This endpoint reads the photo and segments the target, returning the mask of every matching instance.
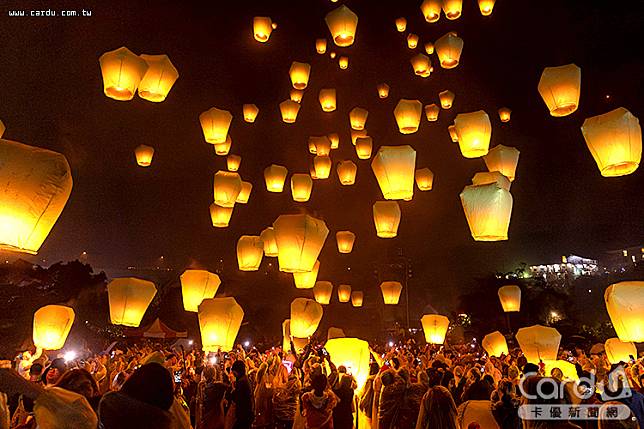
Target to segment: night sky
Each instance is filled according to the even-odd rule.
[[[626,178],[602,178],[579,130],[584,119],[623,106],[642,119],[644,66],[641,59],[642,3],[585,1],[538,2],[498,0],[491,17],[482,17],[475,0],[465,0],[461,19],[427,24],[419,10],[420,1],[350,1],[307,0],[298,2],[248,1],[233,2],[115,1],[78,4],[47,2],[50,9],[92,9],[92,17],[9,18],[6,12],[13,7],[28,10],[43,2],[7,1],[0,10],[0,117],[7,127],[4,138],[64,153],[70,163],[75,183],[70,200],[38,256],[27,260],[52,262],[77,258],[84,250],[94,267],[155,266],[162,254],[168,266],[180,271],[187,266],[214,267],[221,258],[230,275],[236,275],[235,245],[240,234],[258,234],[281,214],[306,210],[323,218],[331,232],[322,254],[320,278],[376,289],[373,269],[392,249],[401,248],[414,264],[410,290],[422,303],[445,308],[478,277],[494,271],[515,269],[519,263],[556,262],[564,253],[598,257],[603,251],[639,244],[644,237],[644,185],[642,168]],[[515,146],[522,152],[512,191],[514,206],[508,241],[491,243],[473,241],[458,196],[475,172],[487,170],[482,159],[464,159],[446,131],[456,114],[481,109],[489,113],[493,128],[491,145]],[[358,161],[349,138],[348,111],[357,105],[369,110],[367,128],[374,141],[374,154],[380,145],[411,144],[417,152],[417,167],[428,167],[436,174],[432,192],[415,191],[413,201],[401,202],[402,219],[397,239],[377,239],[371,213],[373,201],[383,199],[368,161]],[[181,75],[164,103],[151,103],[137,97],[126,103],[104,97],[98,57],[123,45],[137,54],[167,54]],[[197,115],[213,106],[231,111],[234,117],[230,132],[233,142],[231,153],[242,155],[240,175],[255,185],[248,205],[236,205],[229,229],[213,228],[209,217],[214,173],[226,164],[204,140]],[[334,162],[349,158],[358,164],[357,185],[341,187],[334,170],[329,180],[315,181],[311,201],[294,204],[288,186],[281,195],[265,191],[263,169],[273,163],[286,166],[290,172],[306,173],[312,158],[307,149],[308,136],[339,132],[341,148],[331,153]],[[543,67],[574,63],[582,69],[580,110],[565,118],[551,118],[536,89]],[[423,116],[419,133],[400,135],[392,111],[400,98],[420,99],[424,104],[438,103],[438,92],[447,89],[457,93],[453,109],[441,112],[438,122],[428,123]],[[440,68],[436,55],[431,56],[435,71],[427,80],[414,75],[408,59],[449,31],[456,31],[465,43],[460,65],[451,71]],[[311,77],[296,124],[282,123],[278,107],[291,90],[288,70],[293,60],[312,64]],[[344,2],[359,16],[356,42],[350,48],[334,48],[324,21],[325,14]],[[270,16],[279,25],[267,44],[257,43],[252,36],[252,16]],[[357,233],[356,245],[351,255],[338,255],[333,233],[347,229]],[[334,113],[322,113],[317,92],[324,87],[336,87],[339,107]],[[151,168],[137,167],[132,150],[142,143],[156,148]],[[242,103],[255,103],[261,111],[254,125],[242,121]],[[331,49],[350,57],[349,69],[342,71],[328,53]],[[502,125],[496,112],[502,105],[512,108],[512,121]],[[411,51],[405,43],[408,31],[421,35],[418,49]],[[391,85],[390,97],[380,101],[375,88],[381,81]],[[316,54],[315,38],[330,39],[326,56]],[[408,19],[407,33],[397,33],[393,20],[402,15]],[[255,273],[244,276],[251,291]]]

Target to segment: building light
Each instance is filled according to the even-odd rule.
[[[623,256],[626,257],[628,256],[628,254],[627,250],[623,250]]]
[[[632,255],[631,258],[633,263],[637,262],[636,261],[636,259],[634,255]]]
[[[562,263],[566,264],[567,262],[567,258],[566,256],[562,256]]]

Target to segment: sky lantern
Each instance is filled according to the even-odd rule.
[[[280,271],[295,273],[312,271],[328,234],[328,229],[324,221],[305,214],[299,214],[297,215],[280,215],[273,224],[279,252],[278,257]]]
[[[309,151],[311,154],[315,154],[317,153],[317,149],[315,145],[315,142],[311,140],[311,136],[308,141],[308,147]]]
[[[202,347],[205,353],[216,352],[220,350],[227,352],[232,350],[244,316],[243,310],[232,296],[231,297],[219,298],[206,299],[198,306],[198,315],[202,341]]]
[[[220,144],[226,142],[230,125],[233,117],[230,112],[213,107],[210,109],[200,114],[199,118],[206,142],[213,144]]]
[[[142,58],[136,55],[124,46],[118,49],[104,53],[99,59],[103,81],[104,94],[108,97],[120,101],[127,101],[132,100],[139,85],[148,68],[148,63]]]
[[[295,298],[290,305],[290,330],[292,336],[300,338],[309,338],[315,333],[323,315],[323,309],[321,305],[314,300],[305,298]]]
[[[368,136],[364,137],[358,137],[356,141],[355,148],[357,155],[359,159],[369,159],[371,156],[373,143],[372,142],[372,138]]]
[[[626,363],[638,357],[637,348],[633,342],[623,342],[618,338],[608,338],[605,343],[605,350],[609,363],[613,364]]]
[[[339,253],[348,254],[346,253],[351,253],[353,248],[356,236],[353,232],[349,231],[336,231],[336,237],[337,245]]]
[[[326,342],[324,347],[328,353],[332,363],[337,367],[344,366],[347,370],[355,378],[357,385],[356,393],[359,394],[363,390],[370,373],[370,360],[371,356],[368,342],[355,338],[348,338],[336,338],[330,339]]]
[[[515,178],[516,170],[520,153],[516,148],[502,145],[498,145],[489,150],[488,154],[483,157],[485,164],[490,172],[497,171],[504,175],[512,182]]]
[[[544,367],[543,371],[547,376],[551,376],[553,369],[558,369],[562,372],[564,380],[578,381],[579,379],[576,368],[575,364],[572,363],[566,360],[559,359],[557,360],[543,360]]]
[[[228,227],[233,211],[233,207],[222,207],[213,202],[210,206],[210,213],[212,224],[215,227],[221,228]]]
[[[341,284],[338,288],[338,298],[339,302],[344,303],[349,302],[351,294],[351,285]]]
[[[457,143],[458,141],[458,135],[456,131],[456,128],[454,124],[448,126],[448,130],[451,140],[453,143]]]
[[[336,53],[333,51],[332,50],[329,54],[329,56],[331,59],[335,59],[336,57]]]
[[[6,129],[6,127],[3,122],[4,121],[0,120],[0,137],[1,139]]]
[[[431,122],[437,121],[440,110],[440,108],[435,104],[425,105],[425,112],[427,120]]]
[[[381,146],[372,161],[371,166],[379,185],[385,199],[390,200],[410,200],[413,196],[416,156],[416,151],[409,145],[401,146]]]
[[[287,353],[291,351],[291,339],[297,353],[301,353],[308,343],[308,338],[296,338],[291,335],[290,326],[290,319],[285,319],[282,324],[283,336],[283,350]]]
[[[508,356],[509,354],[507,342],[503,334],[498,331],[494,331],[484,337],[481,343],[482,346],[489,356],[501,357],[502,356]]]
[[[385,305],[398,305],[400,297],[403,287],[401,283],[396,281],[385,281],[381,283],[380,287],[384,302]]]
[[[411,33],[409,33],[407,37],[407,44],[409,49],[415,49],[417,46],[419,40],[419,36],[415,34]]]
[[[295,89],[291,89],[289,95],[290,100],[295,102],[297,103],[301,103],[304,94],[304,90]]]
[[[434,175],[432,171],[428,168],[422,168],[416,170],[415,175],[415,179],[417,187],[421,191],[428,191],[432,190],[433,185]]]
[[[243,113],[243,117],[246,122],[250,123],[254,123],[259,112],[259,111],[258,107],[254,104],[244,104],[242,109]]]
[[[285,167],[278,165],[273,164],[264,169],[264,176],[267,190],[270,192],[279,193],[283,191],[284,184],[288,173],[288,171]]]
[[[506,107],[502,107],[498,109],[499,119],[500,117],[501,122],[506,123],[510,121],[511,114],[512,110]]]
[[[405,31],[407,26],[407,22],[406,18],[402,17],[400,17],[395,20],[395,22],[396,28],[398,32],[402,32],[401,33]]]
[[[239,270],[244,271],[257,271],[261,263],[263,257],[264,251],[263,243],[259,236],[242,235],[237,242],[237,257]]]
[[[320,265],[320,261],[316,261],[312,271],[300,273],[293,273],[293,276],[296,288],[301,289],[309,289],[314,288],[316,283]]]
[[[315,169],[313,163],[311,163],[309,167],[309,175],[311,176],[312,180],[317,180],[318,178],[316,174]]]
[[[368,115],[368,111],[366,109],[358,107],[354,107],[349,113],[351,128],[355,130],[364,130]]]
[[[333,339],[336,338],[345,338],[346,336],[343,329],[335,327],[329,327],[327,331],[327,340]]]
[[[397,201],[376,201],[373,206],[373,216],[378,238],[391,238],[396,237],[401,217],[401,211]]]
[[[292,83],[293,88],[300,90],[304,90],[307,86],[310,74],[311,66],[307,63],[303,63],[294,61],[291,66],[289,71],[289,75]]]
[[[453,20],[457,19],[461,16],[463,0],[443,0],[442,7],[444,13],[448,20]]]
[[[133,327],[138,327],[149,305],[155,297],[157,290],[154,283],[149,281],[131,277],[126,278],[117,278],[111,281],[107,286],[110,311],[111,324]]]
[[[642,136],[638,118],[626,109],[621,107],[607,113],[585,119],[581,129],[586,143],[603,177],[616,177],[630,174],[637,170],[641,160],[642,150]]]
[[[349,64],[349,58],[346,56],[340,56],[338,62],[340,69],[347,69]]]
[[[336,169],[339,180],[342,185],[353,185],[355,182],[357,172],[357,168],[356,164],[349,160],[345,160],[339,162]]]
[[[327,135],[327,137],[331,144],[331,149],[338,149],[339,145],[339,137],[338,133],[331,133]]]
[[[8,140],[0,140],[0,198],[0,251],[4,250],[36,254],[62,212],[71,193],[73,182],[69,165],[64,155],[51,151]]]
[[[379,98],[383,99],[388,97],[390,88],[388,84],[384,83],[382,83],[377,85],[377,90]]]
[[[236,203],[245,204],[248,202],[252,189],[252,183],[248,182],[242,181],[241,185],[241,190],[236,200]]]
[[[614,328],[620,340],[626,342],[644,342],[644,281],[623,281],[609,286],[606,290],[604,296],[607,310]]]
[[[296,173],[291,176],[291,185],[292,197],[294,201],[299,202],[304,202],[309,201],[312,190],[313,184],[312,179],[309,174],[304,174]]]
[[[434,44],[431,42],[426,42],[424,46],[426,53],[429,55],[433,54],[435,49]]]
[[[410,62],[414,71],[415,75],[423,77],[428,77],[430,74],[431,62],[428,56],[422,54],[418,54],[410,59]]]
[[[368,137],[368,132],[366,129],[360,130],[352,130],[354,129],[350,130],[350,135],[352,143],[355,146],[357,142],[357,139],[361,137]]]
[[[322,88],[319,93],[319,102],[323,111],[326,112],[332,112],[336,110],[336,89],[332,88]]]
[[[296,121],[298,113],[300,108],[300,104],[291,100],[285,100],[279,104],[279,106],[283,122],[288,123],[293,123]]]
[[[33,341],[36,348],[40,348],[46,350],[58,350],[63,348],[74,321],[75,317],[74,311],[71,307],[60,305],[47,305],[40,308],[34,313],[33,324]]]
[[[431,23],[435,23],[440,19],[441,7],[441,0],[424,0],[420,7],[421,11],[427,22]]]
[[[478,0],[478,3],[480,11],[483,16],[487,16],[491,15],[494,7],[495,1],[496,0]]]
[[[576,111],[578,107],[580,95],[581,77],[581,69],[573,63],[567,65],[555,67],[546,67],[543,71],[538,84],[538,90],[541,96],[549,110],[551,116],[558,117],[566,116]]]
[[[498,295],[504,312],[519,312],[521,303],[521,289],[516,285],[508,285],[498,288]]]
[[[520,328],[515,336],[524,355],[530,363],[538,364],[540,360],[556,360],[559,348],[561,338],[561,334],[554,328],[538,325],[534,325],[529,327]]]
[[[258,17],[253,17],[253,32],[255,40],[263,43],[267,42],[273,30],[273,25],[272,21],[270,17]]]
[[[343,5],[338,8],[328,13],[325,18],[325,21],[332,36],[332,38],[335,44],[340,47],[346,47],[350,46],[354,43],[358,21],[358,16],[347,7]]]
[[[313,159],[316,176],[319,179],[326,179],[329,177],[332,166],[332,162],[331,158],[327,155],[324,156],[318,155]]]
[[[418,129],[420,123],[422,111],[422,103],[418,100],[400,99],[394,111],[394,114],[399,130],[403,134],[408,134],[415,133]]]
[[[508,190],[504,188],[503,184],[498,182],[482,185],[472,185],[466,186],[460,195],[462,204],[472,236],[477,241],[496,241],[507,240],[513,201],[512,196]]]
[[[138,165],[143,167],[147,167],[151,165],[152,160],[154,153],[154,148],[150,146],[144,145],[140,145],[135,148],[135,157]]]
[[[190,269],[183,272],[180,278],[182,290],[182,294],[184,309],[191,312],[197,312],[199,304],[205,299],[209,299],[214,298],[218,289],[221,284],[221,280],[217,274],[211,273],[205,270],[196,270]]]
[[[323,38],[319,38],[321,39],[316,39],[316,45],[315,43],[316,48],[316,52],[319,54],[324,54],[326,53],[327,45],[327,40]]]
[[[227,156],[229,152],[232,144],[232,140],[230,136],[231,135],[227,135],[224,143],[216,144],[214,144],[215,151],[217,155],[222,156]]]
[[[239,168],[241,163],[241,156],[237,155],[231,154],[227,156],[227,166],[228,170],[232,172],[236,172]]]
[[[467,113],[459,113],[454,120],[455,129],[458,136],[458,142],[462,155],[466,158],[475,158],[483,156],[488,153],[491,136],[491,123],[489,117],[485,111],[479,109],[479,111]]]
[[[448,318],[444,316],[435,314],[426,314],[421,319],[421,323],[424,331],[426,342],[430,344],[443,344],[450,323]]]
[[[238,173],[223,171],[218,171],[214,177],[214,203],[223,207],[233,207],[239,194],[241,191],[241,179]]]
[[[351,294],[351,302],[353,307],[362,307],[364,299],[364,295],[362,291],[353,291]]]
[[[464,41],[454,32],[450,32],[435,41],[435,49],[439,59],[442,68],[447,69],[455,68],[459,63],[464,44]]]
[[[495,183],[500,187],[504,189],[510,191],[511,183],[508,178],[498,171],[493,172],[477,172],[472,179],[472,185],[485,185]]]
[[[441,105],[442,109],[450,109],[452,106],[455,98],[455,94],[452,91],[446,90],[439,93],[439,98]]]
[[[333,289],[332,283],[328,281],[316,281],[313,291],[315,300],[322,305],[329,305]]]
[[[260,234],[260,240],[262,241],[264,256],[269,257],[277,257],[278,255],[277,243],[276,240],[274,230],[272,227],[266,227]]]
[[[139,84],[138,89],[139,97],[152,102],[161,102],[165,100],[169,92],[179,76],[179,73],[171,62],[167,55],[149,55],[143,54],[139,56],[147,63],[148,68]]]

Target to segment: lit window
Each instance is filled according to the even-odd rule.
[[[626,256],[624,257],[628,256],[628,254],[627,250],[623,250],[623,256]]]

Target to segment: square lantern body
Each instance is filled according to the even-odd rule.
[[[491,172],[498,171],[511,181],[514,181],[520,153],[516,148],[504,146],[499,144],[491,149],[489,151],[483,158],[487,168]]]
[[[454,122],[455,129],[458,139],[459,146],[462,154],[465,158],[475,158],[483,156],[488,153],[492,129],[489,117],[485,111],[479,109],[479,111],[467,113],[460,113],[455,117]]]
[[[313,290],[315,300],[322,305],[328,305],[330,302],[333,289],[333,284],[328,281],[316,281]]]
[[[73,309],[67,306],[59,305],[47,305],[40,308],[34,313],[33,326],[33,342],[36,347],[46,350],[58,350],[63,348],[68,335],[74,322],[75,316]]]
[[[229,128],[233,118],[230,112],[213,107],[210,109],[200,114],[199,119],[206,142],[215,145],[226,143],[228,135]],[[226,152],[222,154],[225,155],[229,152],[226,149]],[[231,147],[228,144],[228,150]]]
[[[323,315],[323,309],[321,305],[314,300],[305,298],[297,298],[290,304],[290,325],[291,335],[300,338],[306,338],[310,337],[315,333]]]
[[[132,100],[143,77],[148,69],[148,65],[144,59],[138,56],[125,47],[120,48],[103,54],[99,59],[103,81],[104,93],[107,97],[120,101],[127,101]]]
[[[466,186],[460,196],[463,207],[472,236],[477,241],[496,241],[507,240],[508,236],[508,231],[512,210],[513,200],[510,192],[502,187],[497,183],[491,183],[489,184],[476,186],[474,185]]]
[[[401,215],[400,207],[397,201],[376,201],[372,207],[374,222],[378,237],[383,238],[393,238],[397,236],[398,228],[400,223]]]
[[[481,343],[482,346],[489,356],[501,357],[499,356],[508,356],[509,354],[506,338],[498,331],[496,331],[486,335],[483,339]]]
[[[574,64],[569,64],[564,66],[554,67],[546,67],[542,73],[538,86],[538,90],[541,96],[549,110],[551,116],[557,117],[561,117],[569,115],[577,110],[579,103],[581,79],[581,69]]]
[[[299,214],[301,215],[280,215],[273,224],[275,232],[278,249],[278,259],[280,271],[295,273],[307,272],[312,271],[325,241],[329,231],[324,221],[313,217],[309,215]]]
[[[515,336],[524,355],[530,363],[538,364],[540,360],[556,360],[559,348],[561,338],[561,334],[554,328],[535,325],[534,326],[526,327],[519,329]]]
[[[385,199],[390,200],[411,200],[413,196],[416,160],[416,151],[409,145],[401,146],[381,146],[372,161],[371,166]]]
[[[370,351],[368,342],[355,338],[348,338],[336,338],[330,339],[326,342],[325,347],[329,354],[331,360],[335,366],[344,366],[351,375],[356,379],[357,387],[356,392],[361,392],[364,387],[369,376],[370,366]]]
[[[450,323],[448,318],[444,316],[435,314],[428,315],[424,315],[421,319],[421,322],[425,336],[426,342],[430,344],[442,344],[444,343],[448,328]]]
[[[223,228],[228,226],[233,213],[233,207],[222,207],[213,202],[209,207],[211,219],[213,227]]]
[[[394,111],[394,115],[401,134],[408,134],[415,133],[418,129],[420,123],[423,105],[419,100],[400,99]]]
[[[155,297],[157,290],[154,283],[149,281],[135,278],[116,278],[107,285],[108,296],[110,308],[110,318],[112,324],[133,327],[138,327],[149,305]]]
[[[233,207],[241,190],[241,178],[237,172],[219,171],[215,174],[213,183],[214,197],[214,202],[218,205],[224,207]]]
[[[317,260],[312,271],[301,273],[293,273],[294,282],[297,289],[311,289],[315,287],[320,266],[320,262]]]
[[[198,312],[198,307],[204,299],[213,299],[221,283],[221,281],[218,275],[204,270],[198,270],[190,269],[185,271],[180,277],[182,292],[183,303],[185,311]]]
[[[198,306],[198,313],[199,323],[202,341],[202,347],[205,352],[229,351],[233,349],[235,341],[244,317],[244,311],[232,296],[224,298],[218,298],[206,299]]]
[[[140,57],[147,63],[148,67],[138,87],[138,91],[139,97],[152,102],[160,102],[164,101],[179,76],[179,73],[171,62],[167,55],[150,55],[142,54]]]
[[[605,292],[604,299],[608,313],[614,328],[620,340],[626,342],[644,342],[644,281],[623,281],[609,286]]]
[[[236,249],[237,253],[238,267],[240,271],[256,271],[258,270],[264,255],[264,246],[259,236],[242,235],[238,240]]]
[[[342,47],[350,46],[354,43],[358,21],[358,16],[346,6],[343,5],[338,8],[330,12],[326,15],[325,20],[334,42],[337,46]]]

